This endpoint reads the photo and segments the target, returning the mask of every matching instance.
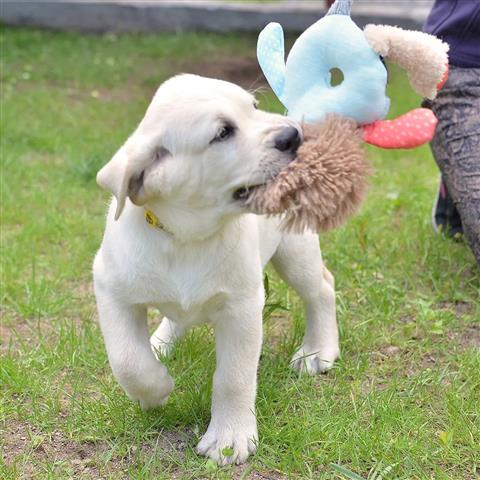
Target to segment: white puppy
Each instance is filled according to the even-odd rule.
[[[146,409],[164,404],[173,388],[173,380],[155,354],[156,349],[167,354],[169,347],[190,327],[209,320],[215,330],[217,365],[213,381],[213,393],[210,425],[196,449],[220,463],[243,462],[256,449],[257,431],[255,412],[256,376],[262,341],[262,310],[264,305],[263,268],[270,259],[280,275],[298,292],[306,306],[306,331],[303,343],[292,360],[293,368],[313,374],[328,370],[339,355],[333,278],[323,265],[317,235],[306,233],[302,235],[284,234],[278,230],[279,220],[249,214],[244,204],[250,190],[273,176],[293,158],[301,140],[298,126],[286,117],[257,110],[254,96],[229,82],[182,74],[169,80],[159,88],[138,128],[97,176],[98,183],[115,195],[108,214],[103,242],[94,262],[94,284],[101,327],[113,374],[129,397]],[[165,316],[150,340],[147,328],[147,307],[155,305]],[[231,447],[233,454],[225,457],[225,447]]]

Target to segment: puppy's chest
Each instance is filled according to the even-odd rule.
[[[202,317],[213,308],[217,308],[222,304],[228,293],[228,283],[222,268],[213,268],[214,266],[201,257],[194,259],[190,258],[174,257],[167,256],[149,262],[148,266],[137,270],[138,274],[138,280],[135,295],[140,303],[156,305],[163,313],[171,318],[196,323],[196,317]]]

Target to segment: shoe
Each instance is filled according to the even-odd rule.
[[[441,177],[439,187],[432,211],[432,225],[435,232],[442,233],[455,240],[460,241],[463,237],[463,227],[461,222],[461,218],[455,205],[449,193],[445,183]]]

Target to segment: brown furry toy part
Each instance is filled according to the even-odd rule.
[[[323,123],[313,125],[309,124],[303,125],[304,141],[298,150],[296,158],[274,178],[261,187],[257,187],[248,199],[248,205],[251,211],[258,214],[278,215],[284,214],[281,229],[293,232],[301,232],[308,228],[314,231],[324,231],[337,227],[358,210],[365,196],[367,188],[367,177],[372,171],[366,160],[360,131],[355,121],[337,116],[330,115]]]

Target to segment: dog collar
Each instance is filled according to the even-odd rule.
[[[147,209],[145,209],[144,214],[145,219],[148,225],[153,228],[157,228],[167,233],[172,236],[173,236],[173,232],[166,227],[151,210]]]

